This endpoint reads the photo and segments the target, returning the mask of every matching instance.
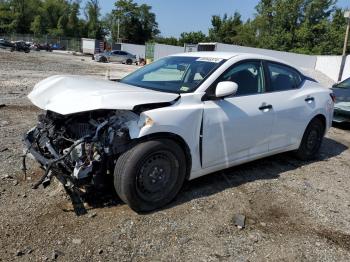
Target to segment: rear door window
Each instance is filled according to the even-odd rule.
[[[270,85],[268,91],[274,92],[275,91],[284,91],[291,90],[299,88],[303,80],[302,76],[297,71],[290,67],[275,63],[268,62],[267,65],[269,73],[270,81]]]

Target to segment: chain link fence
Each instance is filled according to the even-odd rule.
[[[0,34],[0,39],[5,39],[11,41],[22,41],[41,44],[50,44],[53,48],[54,49],[79,52],[81,51],[81,39],[79,38],[57,37],[46,35],[41,35],[41,36],[30,34],[10,34],[6,35]]]

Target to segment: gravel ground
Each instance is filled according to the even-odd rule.
[[[39,80],[54,74],[80,74],[103,78],[109,69],[112,76],[120,76],[134,70],[135,66],[93,63],[89,58],[45,53],[33,53],[29,54],[0,52],[0,104],[6,104],[0,111],[0,261],[132,261],[328,261],[350,261],[350,201],[349,197],[350,151],[350,139],[349,126],[340,126],[331,129],[325,140],[318,160],[313,162],[299,162],[287,153],[233,168],[186,183],[176,200],[161,211],[143,215],[136,214],[111,193],[104,195],[92,195],[87,204],[88,215],[78,217],[74,214],[71,204],[59,185],[55,183],[47,189],[32,190],[31,186],[43,172],[32,162],[28,163],[31,167],[28,178],[24,180],[20,169],[22,148],[20,136],[34,124],[38,110],[27,101],[26,95]],[[246,216],[246,227],[241,229],[236,228],[234,218],[237,213]]]

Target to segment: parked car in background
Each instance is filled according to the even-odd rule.
[[[9,49],[7,50],[13,51],[14,45],[14,44],[9,41],[8,41],[4,39],[0,39],[0,49]]]
[[[103,63],[110,62],[115,62],[122,63],[130,65],[137,62],[136,56],[125,51],[124,51],[115,50],[106,52],[102,53],[96,54],[94,56],[94,60],[98,62],[105,62]]]
[[[342,82],[333,85],[332,89],[335,96],[335,101],[336,99],[334,110],[334,116],[333,121],[336,122],[340,123],[345,122],[350,122],[350,77]]]
[[[26,42],[22,41],[18,41],[14,42],[14,48],[13,46],[12,51],[15,51],[29,53],[30,51],[30,44],[29,46]]]
[[[175,55],[161,59],[134,72],[117,82],[95,79],[79,76],[53,76],[38,83],[28,97],[33,104],[46,111],[39,119],[39,124],[25,135],[26,147],[46,171],[35,187],[43,183],[47,185],[54,175],[63,183],[68,192],[77,192],[82,185],[97,185],[103,181],[114,183],[115,189],[120,198],[136,211],[150,211],[161,207],[173,200],[181,188],[185,179],[191,179],[254,160],[283,152],[292,151],[302,160],[312,160],[318,153],[325,134],[332,124],[333,110],[332,91],[323,87],[315,81],[305,76],[297,69],[281,61],[265,56],[235,53],[200,52]]]
[[[31,49],[35,51],[39,51],[43,50],[48,52],[52,52],[52,48],[50,44],[46,43],[47,44],[34,43],[31,47]]]
[[[52,48],[52,50],[62,50],[60,51],[66,50],[66,47],[65,46],[58,43],[56,43],[51,46]]]

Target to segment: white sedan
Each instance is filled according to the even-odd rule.
[[[186,179],[193,179],[220,170],[261,158],[288,151],[294,151],[296,156],[305,161],[314,158],[319,150],[324,136],[331,125],[334,104],[332,92],[301,73],[298,69],[274,58],[250,54],[207,52],[174,55],[164,58],[140,69],[117,82],[98,80],[77,76],[54,76],[40,82],[29,95],[29,100],[47,113],[40,116],[38,125],[26,134],[25,141],[28,152],[33,155],[46,171],[42,178],[35,186],[48,183],[54,175],[62,182],[68,191],[77,192],[84,185],[100,186],[112,181],[119,197],[133,209],[139,212],[148,211],[162,207],[175,198]]]

